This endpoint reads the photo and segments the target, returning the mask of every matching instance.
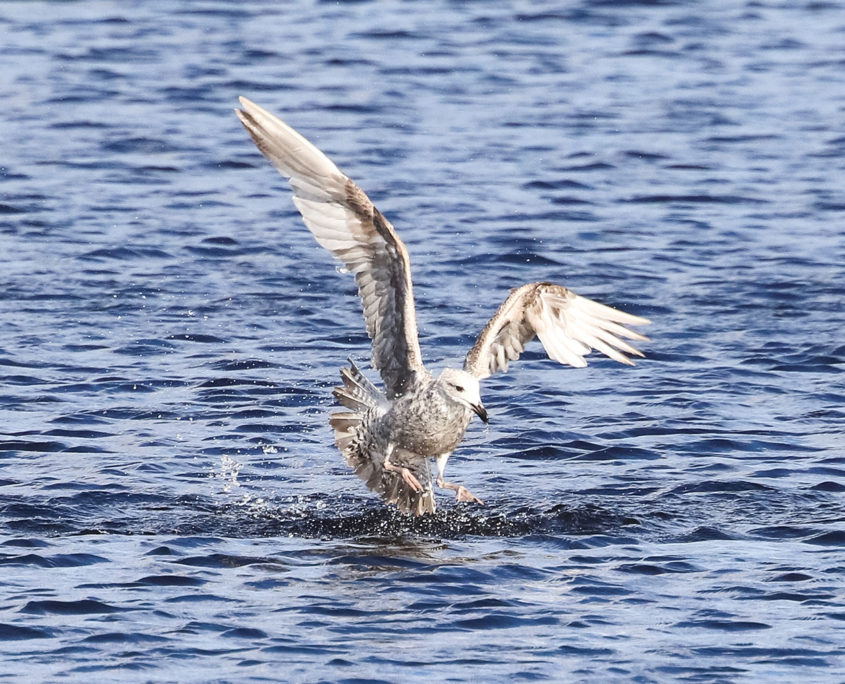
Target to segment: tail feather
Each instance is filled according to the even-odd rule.
[[[414,491],[397,472],[382,471],[377,487],[370,487],[379,492],[385,501],[396,505],[401,512],[419,516],[425,513],[434,513],[436,508],[434,493],[431,482],[427,458],[411,466],[409,463],[410,468],[424,488],[421,492]]]
[[[373,407],[382,402],[384,398],[383,394],[361,372],[350,358],[350,368],[341,370],[341,377],[344,385],[335,388],[333,394],[340,404],[354,411],[361,412]]]
[[[345,368],[340,371],[343,385],[335,388],[333,394],[339,403],[352,411],[335,413],[330,416],[330,424],[334,430],[336,446],[344,453],[350,466],[357,467],[350,460],[349,452],[354,443],[357,431],[367,412],[382,403],[384,397],[374,385],[367,379],[350,359],[350,368]]]

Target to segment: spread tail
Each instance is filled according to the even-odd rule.
[[[353,361],[349,358],[350,368],[341,369],[342,386],[334,388],[333,395],[340,404],[352,411],[335,413],[330,416],[330,424],[334,430],[336,446],[342,451],[349,462],[349,450],[355,441],[359,427],[366,416],[384,401],[384,396],[361,372]],[[356,467],[350,462],[351,467]]]
[[[380,404],[386,399],[374,384],[364,376],[352,360],[349,358],[350,368],[341,369],[341,377],[344,385],[334,389],[333,394],[340,404],[357,412],[363,412]]]

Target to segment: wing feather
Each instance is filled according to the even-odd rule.
[[[585,357],[593,348],[621,363],[634,365],[627,355],[644,356],[641,352],[622,338],[645,341],[649,338],[625,326],[649,324],[647,319],[620,311],[580,296],[564,287],[548,283],[530,283],[513,290],[484,328],[466,358],[463,368],[481,380],[498,371],[507,371],[508,362],[518,359],[526,344],[535,336],[539,338],[549,357],[561,363],[577,367],[587,366]]]
[[[243,109],[235,111],[258,148],[289,182],[294,192],[294,203],[318,243],[339,259],[356,278],[368,333],[372,340],[373,367],[380,371],[390,398],[404,393],[413,382],[417,371],[423,368],[419,346],[408,252],[393,227],[358,186],[344,174],[315,146],[275,116],[246,98],[240,97]]]

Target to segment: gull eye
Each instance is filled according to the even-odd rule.
[[[465,391],[464,387],[463,387],[459,385],[454,385],[455,389],[460,393],[462,393]]]

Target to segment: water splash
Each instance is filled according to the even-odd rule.
[[[219,480],[223,483],[223,487],[222,491],[227,494],[241,486],[238,480],[240,472],[244,465],[227,454],[223,454],[221,457],[219,470],[211,469],[209,477]]]

